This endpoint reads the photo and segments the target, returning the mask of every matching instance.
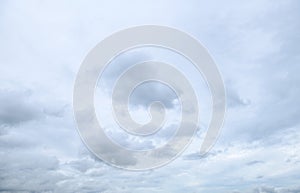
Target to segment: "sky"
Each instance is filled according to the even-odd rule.
[[[300,107],[296,104],[300,97],[299,83],[300,61],[300,32],[300,2],[296,0],[210,1],[152,1],[148,0],[142,1],[21,1],[0,1],[0,192],[99,192],[108,193],[157,192],[226,193],[300,193],[300,163]],[[187,75],[197,93],[200,105],[200,125],[193,141],[182,155],[164,167],[151,170],[136,172],[119,169],[106,164],[94,156],[85,146],[78,133],[73,113],[72,101],[74,82],[81,63],[90,50],[106,37],[115,32],[129,27],[147,24],[168,26],[184,31],[198,39],[207,49],[217,64],[225,84],[227,108],[225,121],[220,135],[213,149],[204,157],[199,156],[198,152],[209,122],[211,110],[210,94],[202,76],[196,73],[188,63],[169,51],[152,48],[143,48],[131,51],[117,58],[106,70],[96,89],[96,106],[97,116],[109,111],[109,89],[122,69],[119,65],[129,66],[141,60],[154,59],[172,62]],[[110,115],[102,121],[108,129],[107,135],[122,145],[134,149],[147,149],[162,145],[170,138],[178,111],[174,94],[162,85],[148,84],[131,96],[132,116],[141,122],[148,120],[146,106],[153,98],[149,90],[154,89],[167,108],[169,121],[164,131],[154,137],[142,141],[119,132]]]

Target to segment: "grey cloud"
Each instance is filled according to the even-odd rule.
[[[258,164],[261,164],[265,162],[263,161],[254,160],[254,161],[247,162],[246,165],[250,166]]]
[[[266,140],[272,136],[283,130],[287,130],[293,127],[298,127],[300,123],[298,117],[300,110],[299,105],[295,105],[300,97],[300,93],[297,85],[300,80],[298,74],[300,60],[295,51],[300,49],[298,42],[300,36],[294,31],[300,27],[299,22],[296,18],[299,18],[299,13],[294,11],[295,7],[299,7],[299,2],[292,1],[280,7],[277,5],[268,11],[265,16],[258,20],[254,19],[250,20],[253,26],[245,26],[237,31],[248,31],[247,35],[236,37],[241,43],[236,46],[243,48],[243,41],[247,40],[245,46],[253,51],[248,56],[245,49],[245,56],[240,56],[236,59],[231,61],[235,64],[225,65],[233,70],[233,73],[224,73],[225,76],[230,75],[226,83],[229,88],[227,93],[229,106],[240,105],[238,109],[228,109],[227,116],[227,121],[230,122],[230,129],[225,128],[228,133],[228,139],[235,140],[246,140],[250,141],[257,140]],[[270,51],[263,54],[254,52],[260,49],[260,46],[270,47]],[[260,39],[254,33],[263,33],[269,38]],[[289,19],[285,17],[279,17],[279,13],[285,15],[292,15]],[[276,21],[275,23],[269,22],[271,18]],[[243,101],[249,101],[244,106]],[[253,31],[253,34],[249,35],[249,31]],[[232,118],[236,121],[231,122]]]
[[[200,155],[200,154],[196,152],[197,153],[192,153],[184,156],[183,159],[188,160],[198,160],[204,158],[204,157]],[[206,155],[207,157],[207,154]]]
[[[300,188],[278,188],[267,186],[263,186],[255,188],[252,192],[255,193],[298,193],[300,192]]]
[[[5,190],[11,192],[19,192],[23,191],[27,192],[38,191],[54,191],[55,183],[63,177],[57,172],[54,171],[58,169],[58,161],[53,157],[41,155],[37,155],[34,153],[27,152],[23,153],[19,152],[13,152],[15,153],[6,154],[4,159],[0,161],[1,165],[0,184],[1,190]]]
[[[70,106],[68,105],[56,104],[52,104],[52,106],[48,106],[43,109],[43,113],[50,116],[59,117],[63,117],[66,112],[66,111],[70,110]]]
[[[149,107],[152,102],[155,101],[159,101],[163,103],[166,108],[170,108],[174,107],[174,102],[177,98],[175,93],[168,87],[160,83],[154,82],[150,82],[143,84],[136,88],[133,92],[130,98],[130,104],[133,105],[145,107]]]
[[[4,90],[0,90],[0,124],[4,124],[11,125],[18,124],[24,122],[41,118],[42,114],[42,109],[35,102],[31,100],[30,93],[31,95],[30,91],[18,91]]]
[[[242,98],[237,92],[237,89],[234,88],[232,83],[230,82],[228,82],[224,85],[226,85],[226,100],[227,108],[243,107],[251,105],[251,101],[250,100],[246,98]]]
[[[62,117],[68,107],[67,105],[63,105],[58,102],[53,101],[51,104],[45,103],[40,102],[37,98],[32,91],[28,90],[21,89],[15,90],[17,89],[2,89],[0,92],[0,124],[9,126],[10,125],[15,125],[34,120],[39,120],[47,116]]]
[[[134,65],[139,63],[145,61],[152,59],[153,58],[149,54],[142,51],[136,50],[131,50],[115,57],[114,60],[109,63],[105,70],[103,74],[102,73],[103,80],[106,84],[107,85],[113,85],[114,81],[127,69]],[[149,69],[150,71],[155,69]]]
[[[223,149],[221,150],[212,150],[209,152],[203,155],[202,155],[198,152],[191,153],[187,154],[183,157],[183,159],[188,160],[196,160],[205,159],[218,156],[219,155],[223,153],[223,155],[226,151],[226,148],[225,150]]]
[[[89,159],[85,157],[83,159],[77,160],[73,160],[65,164],[65,166],[70,168],[74,170],[78,170],[80,172],[84,173],[88,171],[89,169],[93,168],[95,164],[95,160]],[[90,155],[91,157],[93,156],[91,155]],[[97,159],[96,157],[95,159]]]
[[[133,106],[141,106],[145,108],[149,107],[149,103],[153,102],[153,100],[158,100],[162,102],[167,108],[171,108],[174,106],[173,101],[177,98],[174,92],[169,88],[167,86],[157,82],[149,82],[138,86],[134,91],[130,97],[130,104]],[[141,51],[133,51],[125,54],[115,58],[115,59],[105,70],[102,77],[103,81],[99,86],[102,86],[108,90],[110,90],[119,76],[129,68],[138,63],[140,63],[151,59],[152,57]],[[147,70],[147,73],[155,74],[159,69],[149,67]],[[144,74],[137,74],[136,76],[141,77]],[[129,78],[134,79],[137,77],[133,76]]]

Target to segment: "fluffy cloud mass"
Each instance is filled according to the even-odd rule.
[[[166,1],[162,2],[144,1],[134,1],[130,2],[113,0],[108,2],[98,1],[83,2],[39,1],[0,1],[0,178],[0,192],[123,192],[146,192],[264,193],[300,193],[300,138],[299,119],[300,109],[297,103],[300,97],[299,85],[300,81],[299,32],[300,26],[299,1],[293,0],[272,1],[268,0],[256,0],[247,2],[233,1]],[[171,26],[187,32],[196,38],[205,45],[215,60],[223,77],[227,94],[227,109],[226,120],[217,142],[212,150],[206,156],[200,156],[198,152],[210,119],[211,101],[208,89],[203,78],[176,55],[155,48],[134,50],[116,59],[106,71],[96,90],[96,108],[98,115],[110,112],[109,90],[118,76],[127,67],[143,60],[167,60],[186,73],[197,93],[200,102],[200,125],[194,140],[183,154],[168,165],[157,169],[140,172],[132,172],[115,168],[105,164],[88,151],[77,132],[72,109],[72,95],[74,83],[80,64],[88,52],[100,41],[112,33],[125,28],[145,24],[151,24]],[[109,116],[103,120],[108,136],[123,146],[138,149],[150,149],[164,144],[172,135],[178,114],[178,105],[174,93],[159,84],[151,84],[138,88],[130,99],[131,115],[141,122],[149,120],[147,109],[150,102],[157,99],[162,101],[167,108],[167,117],[172,120],[154,137],[143,140],[120,131],[117,125]],[[133,164],[125,155],[123,161]]]

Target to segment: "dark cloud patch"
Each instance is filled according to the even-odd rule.
[[[174,100],[177,98],[175,93],[171,89],[165,85],[159,82],[154,81],[150,81],[136,87],[130,97],[130,104],[134,107],[141,106],[148,109],[150,103],[154,101],[160,101],[164,104],[166,108],[170,108],[174,107]],[[116,82],[119,76],[120,76],[129,68],[139,63],[150,60],[152,57],[144,51],[132,50],[125,54],[125,53],[115,58],[113,62],[106,68],[101,78],[102,81],[100,85],[107,89],[105,90],[110,90]],[[150,74],[156,74],[159,69],[152,67],[148,67],[146,71]],[[140,77],[143,77],[143,73],[139,73],[129,78],[132,80],[134,80]],[[121,94],[120,95],[121,97],[125,97]],[[122,93],[121,91],[118,92]]]
[[[90,169],[94,167],[96,162],[95,160],[96,160],[100,161],[99,160],[98,158],[94,157],[94,155],[90,153],[90,155],[92,159],[88,158],[90,157],[85,157],[79,160],[74,160],[67,163],[64,165],[75,170],[77,170],[82,173],[84,173],[88,171]]]
[[[232,83],[228,82],[226,84],[226,99],[227,107],[229,108],[244,107],[250,105],[251,105],[251,101],[248,99],[242,97],[237,93],[238,89],[234,88],[234,85]]]
[[[300,192],[300,188],[278,188],[266,186],[261,186],[263,187],[258,187],[253,190],[252,193],[298,193]]]
[[[177,98],[175,92],[165,85],[157,82],[151,81],[152,82],[148,82],[141,85],[135,89],[130,97],[130,104],[136,106],[149,107],[151,103],[155,101],[159,101],[163,103],[166,108],[172,108],[174,105],[174,103]]]
[[[13,125],[28,121],[29,121],[41,118],[43,114],[41,108],[32,100],[30,91],[20,91],[4,90],[0,90],[0,124],[7,125]]]
[[[2,190],[6,190],[12,192],[30,192],[34,191],[37,192],[41,192],[54,191],[57,182],[64,177],[56,171],[58,168],[58,160],[54,157],[42,155],[26,151],[28,152],[8,153],[5,155],[5,159],[0,159],[0,167],[1,171],[0,176],[0,186]]]
[[[48,106],[43,109],[43,113],[49,116],[58,117],[63,117],[67,110],[71,110],[69,106],[70,105],[52,104],[52,106]]]
[[[196,152],[188,154],[183,157],[184,160],[196,160],[209,158],[217,156],[223,153],[225,153],[226,150],[213,150],[203,155],[200,154],[200,152]]]
[[[263,164],[265,162],[263,161],[256,160],[248,162],[247,161],[246,165],[249,166],[260,164]]]
[[[129,68],[136,64],[152,59],[152,57],[147,53],[140,51],[136,50],[132,50],[115,57],[114,60],[110,63],[108,64],[103,73],[101,76],[103,82],[105,87],[110,88],[121,74]]]
[[[238,109],[228,109],[227,120],[232,118],[236,119],[236,125],[232,124],[230,130],[235,131],[231,133],[230,138],[234,138],[238,140],[242,138],[250,141],[270,138],[270,136],[278,134],[278,132],[299,126],[300,122],[299,120],[300,106],[296,104],[300,97],[299,86],[300,79],[298,73],[300,70],[300,58],[294,51],[300,50],[299,41],[299,36],[294,30],[300,28],[300,22],[291,18],[299,18],[299,13],[294,11],[295,7],[299,7],[299,4],[294,1],[288,6],[284,6],[272,10],[261,20],[253,22],[254,29],[260,29],[270,33],[271,42],[277,42],[276,45],[272,43],[273,47],[278,46],[272,52],[268,52],[261,56],[257,53],[256,58],[254,62],[249,62],[250,57],[243,56],[243,62],[251,67],[247,69],[246,65],[230,74],[231,76],[230,81],[226,81],[227,91],[227,104],[231,107],[242,107]],[[258,47],[259,42],[248,42],[249,47],[251,44],[253,50]],[[288,15],[292,14],[290,18],[282,17],[279,18],[279,13]],[[270,26],[270,17],[276,20],[276,24]],[[245,37],[239,37],[242,39]]]
[[[36,94],[29,90],[17,90],[7,89],[5,90],[0,90],[0,125],[5,126],[11,126],[16,125],[30,121],[36,120],[40,120],[46,116],[58,117],[62,117],[68,109],[69,111],[69,106],[60,102],[54,100],[45,102],[43,102],[37,98]]]
[[[205,157],[203,156],[198,152],[199,153],[192,153],[184,156],[183,159],[186,160],[197,160],[202,159]]]

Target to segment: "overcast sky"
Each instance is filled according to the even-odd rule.
[[[243,193],[300,193],[300,164],[300,105],[298,104],[300,96],[300,54],[300,2],[296,0],[208,1],[137,1],[10,1],[0,1],[0,192],[100,192],[109,193],[122,192],[126,193],[139,192]],[[122,70],[119,64],[131,65],[141,60],[152,59],[163,59],[173,62],[187,74],[195,89],[200,100],[200,127],[195,139],[183,155],[166,166],[153,170],[142,172],[132,172],[114,168],[105,164],[90,153],[84,145],[76,129],[72,107],[73,86],[80,64],[89,51],[98,43],[113,32],[130,27],[144,24],[166,25],[187,32],[195,37],[207,48],[217,64],[224,80],[227,94],[227,112],[224,126],[215,146],[206,157],[201,157],[197,154],[209,121],[210,108],[209,93],[201,76],[188,67],[188,64],[165,50],[145,49],[135,50],[117,58],[106,71],[96,91],[98,105],[108,105],[107,90]],[[113,132],[107,134],[121,144],[132,148],[145,149],[163,144],[170,136],[168,128],[172,128],[173,121],[156,137],[141,141],[118,132],[112,120],[108,117],[105,123]],[[147,92],[149,88],[156,88],[169,110],[168,118],[173,118],[179,113],[176,104],[169,102],[175,99],[174,93],[162,86],[150,84],[131,96],[132,106],[146,106],[151,98]],[[145,109],[137,109],[131,113],[143,122],[147,119]],[[97,108],[98,114],[105,112],[106,108]]]

